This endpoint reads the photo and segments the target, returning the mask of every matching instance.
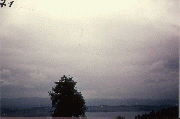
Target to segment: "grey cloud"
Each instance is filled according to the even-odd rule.
[[[169,58],[166,64],[165,63],[165,67],[166,67],[173,70],[173,69],[177,71],[179,70],[179,58],[177,57],[171,59],[170,60]]]
[[[178,74],[177,70],[179,66],[178,62],[179,50],[178,39],[179,41],[178,32],[179,26],[145,19],[134,20],[133,17],[126,16],[115,16],[111,18],[96,18],[81,20],[76,20],[72,21],[61,18],[61,19],[39,13],[37,14],[24,9],[20,9],[19,13],[14,12],[14,20],[3,26],[5,30],[0,33],[0,38],[2,46],[1,54],[2,58],[1,73],[9,77],[4,84],[3,95],[8,97],[8,93],[12,96],[41,96],[48,97],[48,92],[57,80],[64,74],[73,76],[75,81],[77,81],[77,87],[83,94],[87,98],[154,98],[175,98],[178,96],[177,91]],[[28,15],[20,15],[23,10]],[[6,16],[6,18],[13,18],[12,14]],[[10,70],[10,74],[4,70],[6,69]],[[15,17],[15,16],[19,15],[19,18]]]
[[[11,71],[7,69],[2,69],[4,70],[0,71],[1,77],[7,77],[11,76]]]
[[[158,61],[153,63],[150,68],[151,71],[156,72],[160,70],[161,72],[164,68],[164,61],[160,60]]]

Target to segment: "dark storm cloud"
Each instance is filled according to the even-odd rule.
[[[165,67],[170,68],[168,69],[173,69],[178,71],[179,69],[179,57],[174,57],[176,58],[168,59],[168,60],[166,64],[165,63]]]

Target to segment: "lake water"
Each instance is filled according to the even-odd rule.
[[[118,116],[125,117],[125,119],[135,119],[135,116],[139,115],[137,114],[141,115],[146,113],[147,114],[151,112],[149,111],[121,111],[117,112],[117,111],[115,112],[85,112],[85,114],[87,117],[87,119],[97,119],[95,118],[102,119],[112,119],[114,116],[114,118]],[[10,117],[51,117],[51,115],[49,111],[51,110],[47,109],[35,109],[25,110],[21,109],[23,110],[17,110],[14,112],[9,112],[8,110],[8,113],[5,113],[1,116]]]
[[[88,119],[97,119],[95,118],[102,119],[112,119],[113,117],[122,116],[120,117],[125,117],[125,119],[135,119],[135,116],[139,115],[137,114],[141,115],[146,113],[147,114],[151,112],[149,111],[139,111],[135,112],[87,112],[85,113]]]

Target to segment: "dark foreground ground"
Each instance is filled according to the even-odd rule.
[[[164,109],[164,108],[155,112],[153,109],[149,114],[144,114],[140,116],[141,115],[136,116],[135,119],[178,119],[178,114],[179,110],[178,112],[178,107],[170,107],[166,109]]]

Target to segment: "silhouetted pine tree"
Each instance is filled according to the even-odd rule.
[[[74,77],[66,77],[64,74],[64,76],[60,78],[62,79],[58,81],[60,82],[55,82],[56,86],[54,87],[52,87],[52,91],[48,92],[51,97],[52,103],[52,107],[55,108],[55,109],[52,114],[53,117],[74,117],[85,116],[85,110],[87,110],[87,108],[85,104],[85,100],[83,98],[82,94],[75,89],[76,82],[75,82],[71,79]]]

